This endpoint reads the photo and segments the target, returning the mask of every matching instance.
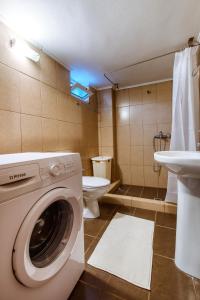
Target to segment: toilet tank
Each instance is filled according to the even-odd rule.
[[[112,157],[106,156],[99,156],[91,159],[92,160],[93,168],[93,175],[96,177],[100,177],[105,178],[111,180],[111,165]]]

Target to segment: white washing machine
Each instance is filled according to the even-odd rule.
[[[18,154],[0,155],[0,300],[13,300],[17,299],[24,300],[66,300],[70,294],[84,269],[84,251],[82,205],[82,188],[81,184],[82,174],[81,162],[79,154],[68,153],[22,153]]]

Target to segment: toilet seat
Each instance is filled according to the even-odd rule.
[[[83,176],[82,178],[82,182],[83,188],[88,189],[92,189],[108,186],[110,183],[111,182],[107,179],[99,177],[89,176]]]

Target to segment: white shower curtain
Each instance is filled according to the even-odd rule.
[[[199,76],[197,58],[198,47],[191,48],[186,48],[185,50],[175,54],[174,68],[173,73],[173,86],[172,109],[172,124],[171,137],[170,150],[179,151],[196,151],[197,147],[199,124]],[[168,185],[167,190],[166,201],[171,202],[177,202],[177,179],[176,175],[169,172],[168,175]]]

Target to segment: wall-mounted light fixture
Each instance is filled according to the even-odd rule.
[[[40,59],[40,54],[38,53],[34,50],[25,42],[14,38],[10,40],[10,45],[13,50],[21,55],[22,55],[30,59],[35,62],[38,62]]]
[[[71,95],[75,97],[84,102],[89,102],[89,97],[93,95],[93,92],[88,88],[75,81],[71,79],[70,88],[71,86]]]

